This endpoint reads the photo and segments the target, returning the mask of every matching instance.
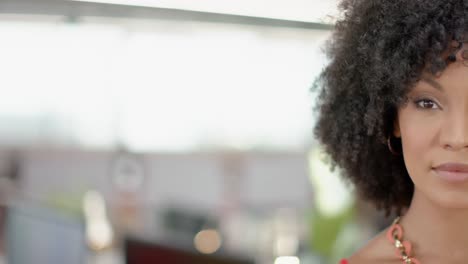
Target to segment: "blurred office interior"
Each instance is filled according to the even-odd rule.
[[[327,159],[313,138],[314,113],[313,108],[315,93],[310,91],[315,79],[327,61],[322,49],[337,16],[336,1],[301,0],[283,1],[245,1],[121,0],[103,1],[35,0],[0,0],[0,70],[2,78],[0,104],[0,264],[56,263],[123,264],[165,263],[212,263],[299,264],[334,263],[357,248],[378,230],[383,218],[367,205],[355,199],[350,187],[340,180],[339,170],[330,170]]]

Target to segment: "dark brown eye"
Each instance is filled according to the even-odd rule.
[[[437,109],[439,108],[437,104],[433,101],[429,99],[420,99],[422,100],[417,100],[415,103],[418,108],[425,109]]]

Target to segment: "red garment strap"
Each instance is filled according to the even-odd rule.
[[[339,264],[348,264],[348,260],[347,259],[344,259],[340,260]]]

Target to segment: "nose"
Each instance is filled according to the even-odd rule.
[[[468,111],[457,111],[459,112],[449,114],[446,119],[444,123],[443,131],[441,134],[441,140],[444,148],[450,150],[457,151],[465,149],[468,150]]]

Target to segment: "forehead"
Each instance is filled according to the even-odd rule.
[[[433,75],[425,73],[421,76],[421,80],[417,83],[423,83],[443,92],[464,92],[468,93],[468,63],[465,61],[457,60],[457,61],[448,65],[441,73],[437,75]]]

